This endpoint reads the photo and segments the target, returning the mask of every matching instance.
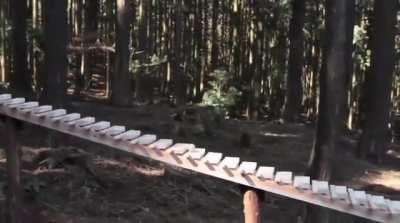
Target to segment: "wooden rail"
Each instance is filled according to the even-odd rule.
[[[380,196],[368,194],[364,191],[355,190],[344,186],[332,185],[324,181],[311,180],[309,176],[294,176],[292,172],[286,171],[276,171],[275,167],[267,166],[259,166],[254,162],[241,161],[239,157],[224,157],[222,153],[208,152],[203,148],[197,148],[194,144],[178,143],[174,144],[172,139],[157,139],[157,135],[147,134],[142,135],[139,130],[128,130],[123,126],[113,126],[107,121],[96,121],[94,117],[82,117],[77,113],[68,113],[63,109],[57,109],[53,110],[52,106],[46,105],[41,106],[36,102],[26,102],[24,98],[12,98],[10,94],[1,94],[0,99],[0,114],[19,120],[71,135],[147,158],[194,171],[200,173],[276,194],[345,213],[380,222],[395,223],[400,223],[400,201],[393,201]]]

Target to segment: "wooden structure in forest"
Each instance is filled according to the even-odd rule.
[[[9,94],[1,94],[0,99],[0,115],[4,116],[9,120],[18,120],[74,136],[130,153],[136,155],[218,178],[249,187],[254,188],[341,212],[381,222],[394,223],[400,222],[400,201],[387,200],[382,196],[371,195],[363,191],[356,190],[343,186],[333,185],[323,181],[312,180],[307,176],[296,176],[290,171],[276,171],[275,167],[269,166],[259,166],[254,162],[241,161],[240,157],[225,157],[222,153],[208,152],[203,148],[198,148],[193,144],[175,143],[170,139],[157,139],[156,135],[146,134],[142,135],[139,130],[129,130],[122,126],[113,126],[107,121],[98,121],[93,117],[82,117],[77,113],[68,113],[63,109],[54,109],[49,105],[40,106],[38,102],[26,102],[24,98],[14,98]],[[258,222],[258,200],[255,193],[245,193],[245,206],[246,216],[256,219],[247,222]],[[6,148],[10,151],[18,146],[12,145]],[[9,174],[15,174],[11,170]]]

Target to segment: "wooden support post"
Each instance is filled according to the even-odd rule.
[[[261,204],[260,200],[256,191],[251,189],[246,189],[243,196],[244,215],[245,219],[245,223],[261,223],[261,214],[260,209]]]
[[[18,137],[18,129],[19,121],[9,117],[5,118],[5,129],[7,137],[6,157],[7,159],[7,181],[8,181],[6,197],[6,222],[11,223],[22,223],[20,218],[21,216],[21,203],[20,199],[21,193],[21,180],[20,176],[21,164],[20,157],[21,159],[21,146]]]

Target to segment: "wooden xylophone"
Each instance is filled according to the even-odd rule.
[[[26,122],[74,136],[144,157],[211,176],[258,189],[334,210],[380,222],[400,223],[400,201],[394,201],[383,197],[369,194],[364,191],[356,190],[342,186],[329,184],[325,181],[312,180],[307,176],[296,176],[290,171],[276,171],[275,167],[269,166],[258,166],[256,162],[241,161],[239,157],[226,157],[222,153],[208,152],[203,148],[198,148],[193,144],[175,143],[170,139],[157,139],[157,135],[143,134],[138,130],[128,130],[123,126],[113,126],[107,121],[96,121],[94,117],[82,117],[77,113],[69,113],[64,109],[54,109],[49,105],[41,105],[37,102],[26,102],[24,98],[14,98],[9,94],[0,94],[0,114]]]

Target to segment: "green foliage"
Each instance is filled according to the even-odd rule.
[[[208,84],[210,84],[210,88],[204,93],[203,98],[203,104],[210,105],[223,108],[228,108],[235,105],[241,93],[239,90],[232,86],[230,86],[230,79],[227,70],[217,69],[210,74],[212,81]]]
[[[130,70],[133,74],[137,74],[139,72],[143,69],[147,69],[156,68],[163,64],[167,62],[167,57],[165,56],[159,56],[154,54],[150,57],[148,62],[144,62],[138,59],[135,59],[131,60],[130,66]],[[138,54],[137,52],[136,54]]]

